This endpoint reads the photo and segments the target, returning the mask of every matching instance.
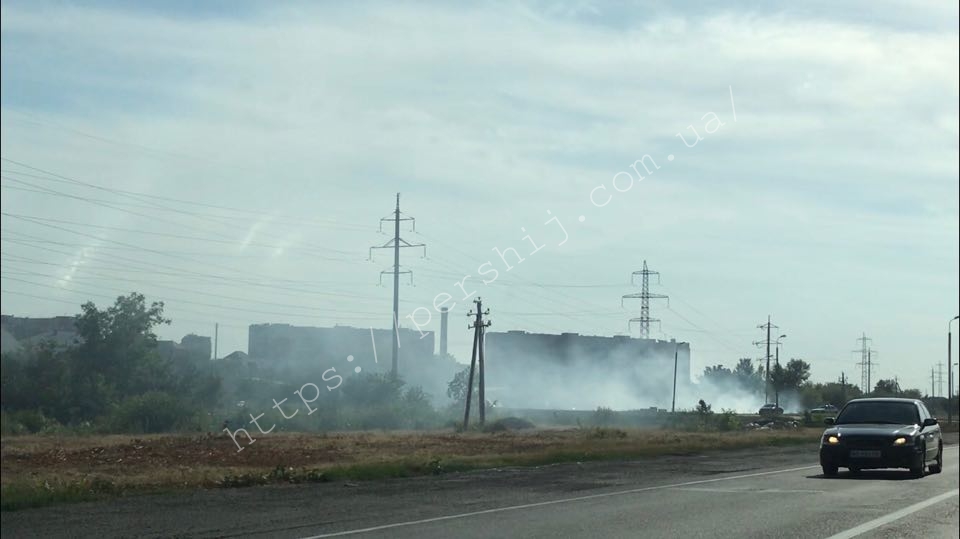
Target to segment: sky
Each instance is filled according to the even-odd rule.
[[[494,330],[637,336],[638,305],[630,275],[646,264],[660,274],[650,291],[670,298],[652,300],[653,337],[691,342],[693,369],[763,356],[761,324],[770,316],[782,338],[781,358],[804,358],[818,381],[835,381],[842,373],[859,383],[857,338],[866,333],[875,352],[873,379],[897,377],[902,385],[930,391],[930,369],[945,361],[947,321],[958,313],[958,7],[946,2],[734,2],[708,8],[693,2],[300,3],[296,2],[40,2],[2,2],[0,47],[2,155],[2,312],[22,316],[74,314],[87,299],[103,306],[130,290],[164,302],[172,324],[159,329],[161,339],[219,332],[219,353],[246,349],[248,324],[269,322],[322,326],[390,327],[392,298],[390,250],[369,250],[387,242],[397,192],[404,217],[401,237],[425,248],[403,249],[400,312],[401,326],[439,331],[438,305],[451,307],[451,353],[466,363],[472,338],[466,314],[480,296]]]

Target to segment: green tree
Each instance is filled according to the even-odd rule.
[[[82,367],[77,374],[87,379],[99,375],[111,382],[120,397],[140,394],[153,389],[172,389],[169,368],[156,352],[157,339],[153,329],[158,325],[169,324],[169,320],[163,317],[163,302],[154,302],[147,306],[145,297],[135,292],[118,297],[113,306],[100,310],[90,301],[81,306],[82,312],[76,319],[76,327],[83,341],[75,350],[74,357]]]
[[[741,358],[732,372],[741,388],[754,393],[762,391],[764,381],[760,370],[755,368],[753,362],[750,358]]]
[[[880,379],[876,384],[871,396],[878,397],[895,397],[900,396],[901,390],[898,382],[894,379]]]
[[[133,293],[117,298],[113,305],[101,310],[91,302],[83,304],[75,322],[81,343],[64,350],[40,345],[12,355],[5,354],[2,360],[2,405],[5,410],[36,410],[65,424],[108,418],[112,414],[123,414],[122,421],[108,421],[141,431],[163,429],[179,423],[153,415],[138,417],[151,403],[177,401],[179,410],[194,410],[197,403],[213,407],[219,400],[220,380],[211,366],[161,358],[157,352],[156,326],[170,322],[163,316],[163,304],[159,301],[148,305],[143,294]],[[153,391],[149,399],[133,399]]]
[[[465,403],[466,399],[470,370],[469,365],[455,374],[453,379],[448,383],[447,396],[455,402],[461,404]],[[475,371],[473,383],[473,394],[478,395],[479,379]]]
[[[775,390],[781,393],[799,391],[801,386],[810,378],[810,364],[800,359],[792,359],[784,366],[777,364],[771,368],[771,384]]]
[[[702,378],[702,382],[721,387],[727,386],[728,384],[736,382],[736,379],[733,372],[721,364],[713,366],[709,366],[704,369],[704,373]]]

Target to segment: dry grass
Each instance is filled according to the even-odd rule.
[[[429,474],[492,467],[606,459],[622,459],[669,454],[683,454],[714,450],[811,442],[817,439],[820,429],[710,433],[695,433],[653,430],[573,429],[494,433],[409,432],[264,435],[240,452],[230,438],[223,436],[156,435],[152,436],[19,436],[3,438],[0,447],[0,479],[2,483],[4,509],[139,491],[247,485],[283,481],[321,481],[344,478],[365,479]]]

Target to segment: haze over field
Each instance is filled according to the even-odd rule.
[[[107,0],[72,6],[57,2],[2,2],[2,29],[2,313],[24,316],[72,315],[87,298],[104,305],[134,289],[164,302],[173,324],[159,329],[161,339],[220,330],[220,355],[246,348],[249,323],[390,327],[391,287],[378,273],[393,264],[390,252],[367,252],[390,238],[378,233],[378,220],[390,214],[399,191],[403,213],[417,218],[415,233],[404,226],[403,238],[428,248],[405,250],[401,264],[413,270],[413,285],[401,288],[401,325],[438,331],[437,295],[451,295],[451,352],[462,362],[470,359],[466,292],[482,296],[497,330],[610,335],[625,333],[639,306],[619,301],[645,259],[663,278],[652,312],[663,324],[652,336],[691,342],[693,371],[764,354],[753,342],[769,314],[788,336],[780,354],[810,361],[814,380],[835,380],[843,370],[859,382],[855,339],[866,332],[879,352],[873,380],[898,376],[902,387],[929,388],[929,366],[944,357],[946,321],[958,311],[958,197],[958,7],[947,3],[732,3],[727,5],[559,2],[406,5],[222,2],[127,5]]]

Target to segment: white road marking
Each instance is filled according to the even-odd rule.
[[[459,519],[474,516],[509,511],[533,508],[573,502],[625,495],[667,489],[748,478],[765,476],[819,468],[819,464],[800,467],[747,474],[734,476],[691,481],[679,483],[638,488],[541,502],[501,507],[477,511],[389,524],[317,535],[301,538],[305,539],[318,539],[358,534],[442,521]]]
[[[721,488],[685,487],[676,488],[676,490],[691,492],[724,493],[761,494],[778,494],[801,493],[807,493],[822,494],[828,492],[823,490],[801,489],[762,489],[740,488],[729,488],[725,489]]]
[[[609,497],[659,490],[668,489],[740,479],[779,474],[818,468],[820,464],[727,477],[699,480],[680,483],[647,487],[569,498],[526,504],[502,507],[484,510],[402,522],[304,537],[300,539],[319,539],[359,534],[396,528],[449,520],[465,518],[473,516],[524,509]],[[957,446],[944,447],[944,451],[957,449]],[[833,539],[843,536],[835,536]]]
[[[891,513],[829,537],[826,539],[848,539],[852,538],[890,523],[911,514],[936,504],[960,494],[960,489],[955,489],[950,491]]]

